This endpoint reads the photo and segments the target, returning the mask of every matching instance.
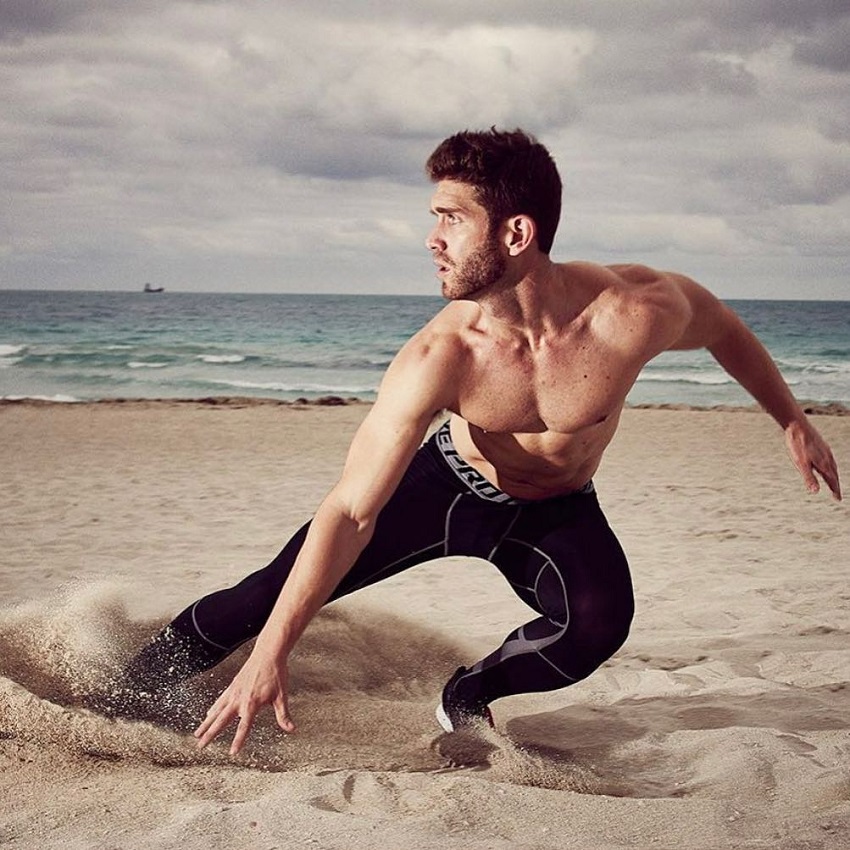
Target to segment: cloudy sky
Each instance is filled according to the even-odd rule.
[[[458,0],[429,2],[329,0],[0,0],[0,288],[139,289],[146,280],[174,290],[219,291],[438,292],[424,245],[431,189],[421,166],[441,138],[461,129],[519,125],[537,135],[554,153],[565,183],[564,213],[553,256],[611,262],[638,261],[689,273],[722,297],[850,298],[850,4],[845,0]]]

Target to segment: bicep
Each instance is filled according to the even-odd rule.
[[[372,520],[386,503],[394,492],[422,441],[430,421],[430,417],[420,419],[406,420],[382,417],[377,405],[369,413],[352,440],[341,478],[333,490],[334,496],[346,513],[359,522]]]
[[[372,520],[386,503],[400,482],[421,443],[435,415],[446,406],[444,371],[433,358],[416,351],[402,353],[391,366],[384,377],[376,401],[353,438],[340,480],[334,489],[334,494],[347,514],[362,522]]]

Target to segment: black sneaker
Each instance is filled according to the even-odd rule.
[[[459,698],[455,690],[456,683],[468,672],[466,668],[460,667],[446,684],[443,690],[440,703],[436,706],[436,718],[440,726],[447,732],[455,732],[465,728],[470,728],[485,722],[493,729],[494,723],[489,707],[484,703],[466,703]]]

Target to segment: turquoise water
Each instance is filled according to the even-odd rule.
[[[212,396],[253,396],[279,399],[312,398],[328,395],[372,399],[385,368],[406,339],[443,306],[440,297],[345,296],[341,295],[66,292],[0,291],[0,398],[47,398],[66,401],[119,398],[202,398]],[[850,302],[729,301],[765,343],[799,399],[850,405]],[[749,398],[706,352],[669,352],[646,366],[628,400],[633,403],[680,403],[704,406],[747,403]]]

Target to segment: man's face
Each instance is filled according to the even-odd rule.
[[[475,199],[475,190],[467,184],[449,180],[439,182],[432,199],[431,210],[437,221],[426,241],[426,245],[432,253],[438,276],[442,282],[442,294],[447,299],[460,300],[469,298],[500,280],[504,275],[507,267],[506,250],[492,230],[487,212]]]

